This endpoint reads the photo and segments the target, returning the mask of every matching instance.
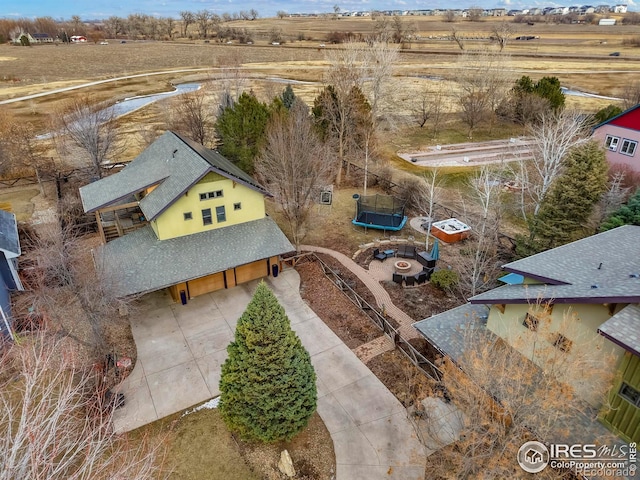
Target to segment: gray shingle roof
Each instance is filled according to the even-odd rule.
[[[505,270],[539,280],[548,285],[506,285],[473,297],[470,303],[519,303],[534,300],[538,297],[560,303],[567,303],[579,300],[585,303],[604,303],[608,302],[633,303],[640,302],[640,226],[626,225],[504,265]]]
[[[118,295],[123,296],[154,291],[185,281],[201,277],[269,257],[291,252],[295,249],[272,219],[266,217],[258,220],[190,235],[159,241],[150,226],[139,229],[104,245],[96,252],[96,262],[104,269],[107,280],[113,284]]]
[[[640,306],[636,304],[632,304],[626,306],[599,327],[598,330],[601,334],[615,343],[635,354],[640,356]]]
[[[483,305],[473,305],[468,303],[425,319],[413,324],[414,327],[435,346],[455,361],[456,361],[463,355],[465,342],[464,335],[464,329],[472,322],[486,320],[490,309]]]
[[[20,255],[21,252],[18,233],[16,217],[13,213],[2,210],[0,210],[0,250],[4,251],[7,254],[7,258],[14,258]]]
[[[80,188],[80,194],[85,212],[91,212],[113,204],[152,185],[159,185],[140,201],[140,208],[148,220],[154,219],[205,175],[209,172],[213,171],[264,194],[268,193],[249,176],[221,155],[172,132],[166,132],[154,142],[120,172]]]

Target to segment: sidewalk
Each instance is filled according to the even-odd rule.
[[[333,439],[337,465],[336,480],[424,479],[426,454],[400,402],[315,314],[299,295],[300,280],[297,271],[284,270],[277,278],[269,278],[267,282],[285,309],[294,329],[309,352],[317,375],[318,411]],[[145,302],[147,310],[132,321],[132,332],[138,348],[138,360],[133,372],[120,387],[126,398],[126,406],[116,411],[114,421],[117,431],[128,431],[218,395],[219,391],[220,368],[226,357],[226,347],[232,338],[237,320],[246,307],[256,286],[256,281],[244,285],[198,297],[185,306],[173,304],[164,292],[149,295]]]

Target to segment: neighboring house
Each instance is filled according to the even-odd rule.
[[[640,141],[640,103],[622,113],[594,127],[592,132],[593,138],[597,140],[606,150],[607,159],[612,166],[618,166],[630,170],[635,173],[640,173],[640,153],[638,150],[638,144]]]
[[[11,306],[10,291],[22,291],[23,287],[18,275],[17,266],[17,259],[21,253],[16,218],[14,214],[0,209],[0,337],[12,337]]]
[[[33,41],[36,43],[53,43],[54,41],[53,37],[46,33],[36,33],[32,34]]]
[[[505,285],[472,297],[467,304],[416,323],[416,327],[434,346],[454,360],[463,354],[464,347],[460,333],[471,320],[486,323],[486,328],[506,341],[528,357],[532,357],[530,347],[514,341],[529,329],[537,329],[536,305],[548,303],[551,309],[549,348],[555,348],[567,355],[572,355],[572,347],[592,346],[587,353],[594,362],[600,362],[606,357],[614,359],[617,371],[610,395],[610,402],[614,409],[601,412],[601,421],[626,441],[640,441],[640,305],[640,226],[625,225],[503,266],[509,274],[501,279]],[[592,395],[588,370],[584,375],[569,382],[582,394],[580,398],[599,410],[602,400]],[[566,318],[574,314],[576,321],[566,322]]]
[[[146,293],[168,288],[174,300],[185,302],[189,298],[277,273],[281,267],[280,255],[296,250],[273,220],[265,215],[264,197],[270,195],[248,175],[218,153],[171,132],[166,132],[120,172],[85,186],[79,189],[85,212],[94,212],[104,245],[95,252],[96,263],[121,296]]]

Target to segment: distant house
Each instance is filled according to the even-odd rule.
[[[640,103],[622,113],[594,127],[592,133],[593,138],[597,140],[606,150],[607,161],[613,166],[616,166],[631,170],[633,172],[640,173],[640,153],[638,150],[638,144],[640,141]]]
[[[0,209],[0,336],[5,338],[12,337],[12,321],[10,291],[22,291],[23,287],[18,275],[17,260],[21,253],[16,218],[14,214]]]
[[[618,4],[613,7],[613,13],[615,13],[622,14],[627,13],[627,7],[629,7],[625,4]]]
[[[119,295],[125,296],[167,289],[175,301],[185,302],[190,298],[278,273],[281,266],[280,256],[295,250],[274,221],[265,214],[264,198],[269,195],[255,180],[217,152],[172,132],[166,132],[120,172],[82,187],[80,193],[85,212],[95,213],[102,240],[106,243],[95,252],[95,262],[103,268],[109,281],[113,282]]]
[[[46,33],[33,33],[32,36],[34,43],[53,43],[54,41],[53,37]]]
[[[537,330],[540,322],[539,304],[547,304],[550,312],[549,348],[557,348],[560,354],[568,356],[570,361],[577,343],[594,346],[588,350],[589,362],[599,363],[605,358],[613,357],[617,363],[609,403],[614,408],[602,410],[600,420],[625,441],[640,441],[640,226],[627,225],[504,265],[507,275],[501,279],[505,285],[472,297],[467,304],[420,321],[414,325],[434,347],[455,360],[463,354],[464,345],[460,338],[467,324],[474,320],[486,325],[488,330],[516,348],[528,358],[540,363],[532,352],[531,345],[519,341],[528,330]],[[596,411],[602,406],[602,400],[592,390],[587,372],[569,381],[583,400]],[[569,325],[565,318],[574,315],[577,320]],[[592,431],[598,432],[598,425],[594,424]]]

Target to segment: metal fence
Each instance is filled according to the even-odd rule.
[[[412,363],[425,375],[434,380],[439,381],[442,377],[442,373],[439,368],[428,359],[406,340],[401,335],[398,329],[391,324],[384,315],[371,305],[361,296],[335,271],[314,253],[305,254],[305,260],[310,260],[317,261],[320,265],[326,277],[330,279],[363,313],[367,315],[378,328],[393,341],[396,348],[406,356],[408,360]]]

